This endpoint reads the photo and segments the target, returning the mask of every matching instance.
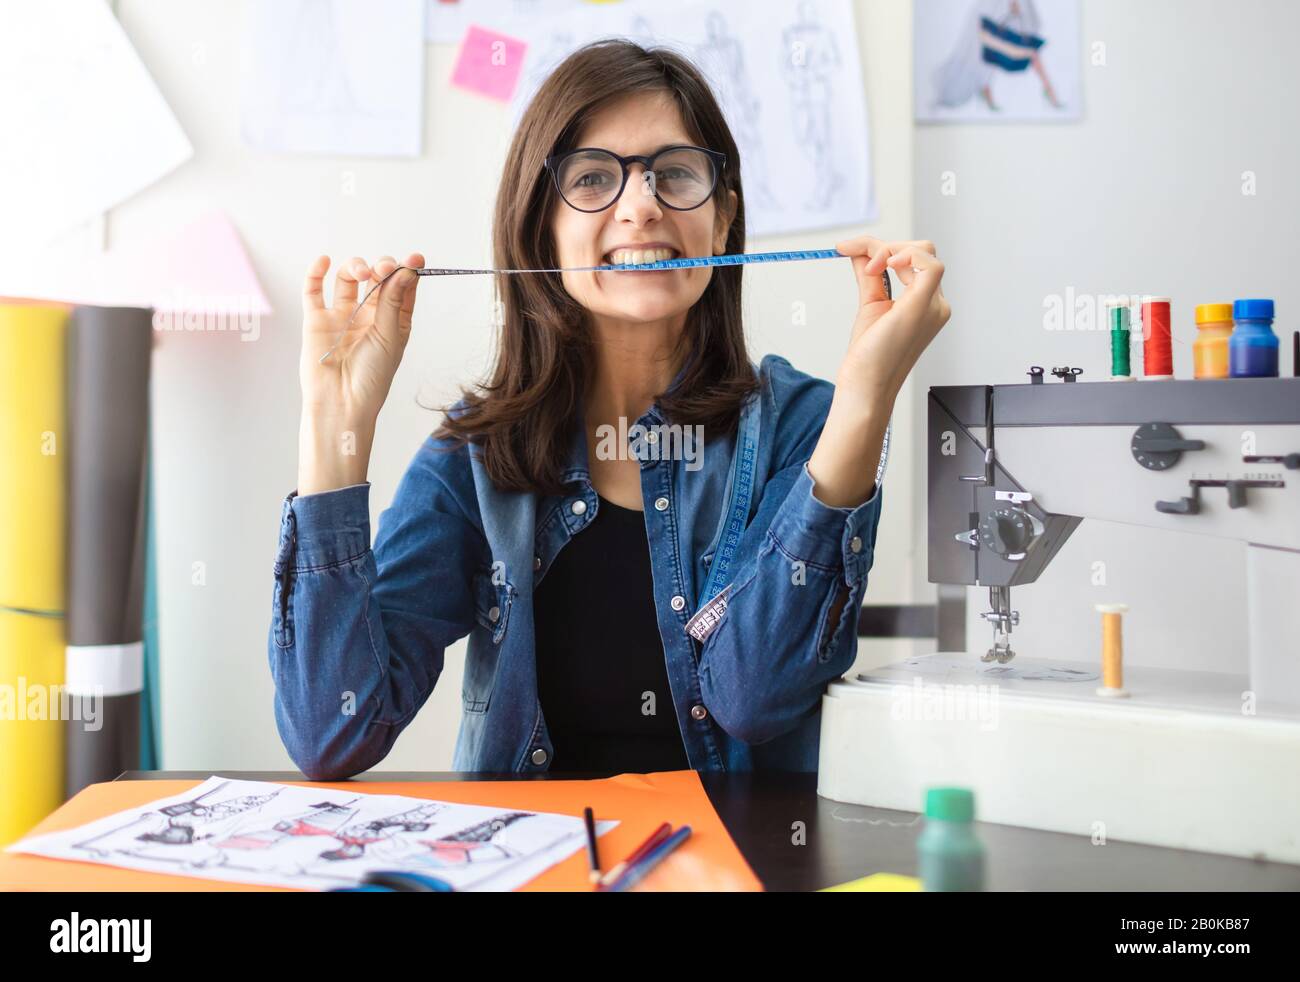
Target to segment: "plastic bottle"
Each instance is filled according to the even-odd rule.
[[[1226,303],[1199,304],[1195,309],[1195,319],[1198,330],[1197,338],[1193,343],[1194,377],[1198,379],[1221,379],[1229,377],[1229,340],[1233,332],[1233,305]]]
[[[940,787],[927,789],[925,801],[925,825],[917,840],[919,870],[924,890],[933,892],[983,891],[984,887],[985,852],[974,830],[974,793],[966,788]]]
[[[1239,299],[1234,302],[1234,314],[1235,328],[1229,342],[1230,362],[1230,376],[1234,378],[1257,377],[1278,377],[1279,341],[1273,332],[1274,304],[1272,299]]]

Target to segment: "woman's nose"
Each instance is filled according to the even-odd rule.
[[[662,215],[659,201],[655,195],[655,177],[653,171],[647,171],[640,163],[629,167],[628,179],[616,207],[616,217],[621,219],[644,221]]]

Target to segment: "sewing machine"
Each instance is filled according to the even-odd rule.
[[[928,786],[959,785],[975,789],[979,820],[1131,841],[1300,863],[1300,378],[1081,382],[1075,370],[1055,370],[1052,382],[1039,367],[1026,385],[933,387],[928,398],[928,576],[936,584],[988,590],[989,648],[964,654],[964,616],[931,618],[930,624],[956,626],[961,644],[941,637],[938,651],[832,683],[824,698],[818,793],[830,799],[916,811]],[[1124,664],[1124,699],[1100,695],[1100,634],[1060,651],[1016,652],[1014,593],[1042,578],[1063,545],[1085,518],[1236,540],[1246,548],[1247,611],[1179,610],[1173,597],[1160,617],[1235,616],[1248,650],[1245,675]],[[1080,591],[1079,602],[1091,608],[1095,598]]]

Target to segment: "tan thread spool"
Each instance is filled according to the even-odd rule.
[[[1123,687],[1122,661],[1123,657],[1122,644],[1122,615],[1128,611],[1128,606],[1124,604],[1096,604],[1094,608],[1102,614],[1102,686],[1096,690],[1098,695],[1113,697],[1125,697],[1129,694]]]

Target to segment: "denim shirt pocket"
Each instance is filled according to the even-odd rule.
[[[494,584],[491,569],[473,574],[472,588],[477,626],[469,633],[462,689],[463,709],[469,713],[487,713],[495,681],[501,647],[509,622],[511,609],[516,593],[509,580]]]

